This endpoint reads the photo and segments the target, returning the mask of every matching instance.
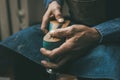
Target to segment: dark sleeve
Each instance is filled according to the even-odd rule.
[[[61,6],[63,4],[62,0],[44,0],[45,6],[48,7],[49,3],[53,2],[51,1],[57,1]]]
[[[101,42],[106,42],[115,43],[120,42],[120,18],[116,18],[116,19],[105,22],[95,26],[93,27],[96,28],[101,35],[102,37],[100,41]]]

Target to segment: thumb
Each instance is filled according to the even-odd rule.
[[[63,28],[50,31],[50,33],[48,33],[52,36],[51,37],[61,38],[66,37],[70,37],[72,34],[72,30],[71,32],[72,27],[65,27],[67,28]]]

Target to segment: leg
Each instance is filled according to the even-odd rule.
[[[26,68],[22,70],[27,70],[26,72],[33,70],[31,68],[29,70],[27,66],[31,66],[29,64],[33,63],[30,61],[36,62],[34,63],[40,64],[40,61],[45,58],[40,53],[39,49],[42,47],[42,38],[43,34],[41,32],[39,28],[40,25],[35,25],[35,26],[21,31],[7,39],[1,42],[0,44],[9,48],[15,51],[23,56],[24,56],[30,60],[28,61],[18,62],[20,63],[18,67],[19,69],[22,65],[23,69],[26,64]],[[85,77],[87,74],[87,77],[91,77],[91,78],[95,77],[96,79],[96,74],[102,74],[104,75],[103,71],[104,72],[109,75],[106,75],[109,79],[109,76],[111,79],[112,74],[110,74],[108,73],[114,72],[114,69],[110,69],[112,68],[108,66],[113,66],[114,62],[113,60],[114,60],[113,58],[117,56],[114,56],[111,60],[111,55],[114,55],[112,54],[111,54],[111,50],[112,48],[109,49],[109,46],[107,49],[107,46],[98,46],[97,48],[93,50],[90,54],[82,58],[81,58],[77,61],[73,63],[72,62],[70,67],[69,65],[70,68],[69,73],[72,74],[73,74],[79,77]],[[22,74],[25,71],[18,70],[20,71],[16,71]],[[101,78],[106,78],[105,76]],[[89,74],[93,74],[94,75],[89,75]],[[118,51],[116,54],[119,53]],[[27,79],[29,77],[28,75]],[[19,59],[18,57],[17,59]],[[97,77],[99,77],[98,75]],[[110,52],[110,55],[109,53]]]
[[[84,78],[76,77],[75,75],[73,76],[74,75],[63,74],[61,75],[56,79],[59,80],[111,80],[113,79],[101,78],[96,79],[94,78]]]
[[[8,48],[12,51],[12,55],[14,55],[14,65],[16,80],[48,80],[48,75],[45,70],[45,68],[43,68],[40,64],[41,59],[45,58],[40,53],[39,49],[40,49],[41,46],[42,48],[42,37],[43,35],[41,31],[40,30],[40,25],[35,25],[35,26],[28,28],[17,33],[11,36],[5,40],[4,39],[1,43],[0,41],[0,45],[5,47],[6,49]],[[8,54],[11,52],[9,51],[8,52],[4,52]],[[1,51],[3,52],[3,50],[0,50]],[[5,49],[4,51],[6,51]],[[1,62],[1,58],[0,60]]]
[[[13,78],[13,57],[12,52],[9,51],[11,50],[6,50],[5,47],[1,46],[0,47],[0,76],[4,77],[8,77]],[[9,53],[9,54],[6,53],[10,52]]]
[[[42,65],[37,64],[21,55],[20,55],[17,53],[5,47],[1,46],[0,47],[0,52],[3,52],[1,53],[0,54],[0,72],[1,76],[4,76],[12,78],[16,80],[48,80],[48,75],[45,70],[46,69],[41,66]],[[12,76],[9,76],[11,73],[12,72],[8,73],[9,66],[10,68],[11,66],[13,71]]]
[[[75,75],[80,78],[82,77],[83,78],[89,78],[87,79],[91,78],[92,80],[96,79],[100,80],[98,79],[105,79],[118,80],[120,79],[119,74],[120,76],[120,61],[119,63],[120,59],[120,48],[119,44],[103,44],[105,45],[100,45],[93,49],[94,50],[89,51],[88,55],[83,56],[76,61],[74,61],[74,62],[70,64],[68,73],[71,74]]]
[[[15,68],[16,79],[14,80],[48,80],[48,74],[46,73],[46,69],[41,66],[41,65],[34,62],[20,55],[17,55],[15,58],[16,62],[15,60],[14,70]]]
[[[42,47],[42,42],[43,34],[40,29],[40,25],[34,25],[36,26],[32,26],[17,33],[4,40],[1,42],[0,41],[0,45],[4,46],[22,55],[35,62],[36,63],[40,64],[40,61],[45,58],[44,57],[40,52],[40,48]]]

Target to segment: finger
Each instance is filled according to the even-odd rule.
[[[58,69],[59,68],[66,63],[67,63],[67,60],[68,62],[71,58],[71,56],[65,56],[61,58],[57,63],[49,62],[45,60],[42,60],[41,63],[44,67],[54,69]]]
[[[44,48],[42,48],[41,47],[40,52],[44,55],[51,58],[50,55],[51,55],[51,51]]]
[[[49,20],[55,20],[55,16],[52,14],[51,16],[50,14]]]
[[[55,9],[53,13],[54,13],[55,17],[58,22],[64,22],[64,17],[63,19],[62,14],[60,10],[61,9]]]
[[[49,32],[48,31],[46,28],[49,20],[50,15],[50,11],[48,10],[43,17],[41,26],[41,30],[45,33]]]
[[[57,68],[59,66],[56,64],[51,62],[45,61],[47,60],[42,60],[41,63],[44,67],[49,68]]]
[[[42,54],[50,58],[55,58],[57,56],[62,55],[62,54],[71,50],[72,50],[73,46],[73,45],[70,40],[69,38],[69,41],[67,41],[64,43],[59,47],[52,50],[46,50],[45,48],[41,48],[40,50]]]
[[[53,18],[54,16],[55,15],[50,15],[50,18]]]
[[[72,27],[65,27],[67,28],[63,28],[50,31],[51,38],[52,37],[61,38],[65,37],[69,37],[73,34]]]
[[[60,18],[56,20],[60,23],[63,23],[64,22],[64,18]]]
[[[57,68],[61,67],[63,65],[68,62],[71,58],[71,56],[69,55],[64,55],[66,56],[61,56],[61,60],[60,58],[59,62],[57,62]]]

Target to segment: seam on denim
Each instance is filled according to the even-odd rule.
[[[100,41],[99,39],[99,43],[102,43],[103,39],[103,35],[101,29],[99,27],[95,27],[95,28],[97,31],[101,36]]]

